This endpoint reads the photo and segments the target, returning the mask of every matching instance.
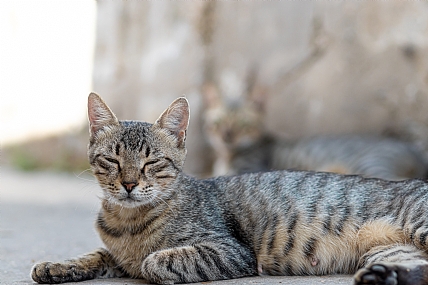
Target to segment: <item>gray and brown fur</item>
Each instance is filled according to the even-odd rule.
[[[89,148],[89,157],[92,169],[103,190],[104,196],[96,223],[96,227],[106,247],[72,260],[59,263],[43,262],[33,266],[32,277],[37,283],[58,283],[99,278],[128,276],[162,284],[184,283],[236,278],[260,274],[289,275],[355,274],[354,284],[405,284],[420,285],[428,283],[428,184],[420,180],[409,180],[397,182],[328,173],[297,171],[282,171],[198,180],[181,173],[186,154],[185,141],[189,115],[187,99],[180,98],[173,102],[154,124],[132,121],[119,121],[98,95],[92,93],[89,97],[89,115],[91,136]]]
[[[265,95],[259,91],[234,98],[220,95],[215,86],[205,89],[205,100],[204,127],[206,136],[215,154],[212,176],[239,174],[272,170],[283,170],[287,169],[321,171],[345,174],[359,174],[367,177],[391,180],[402,180],[412,178],[426,178],[428,171],[428,160],[423,152],[414,144],[396,139],[370,135],[320,135],[291,141],[272,136],[267,133],[263,124]]]

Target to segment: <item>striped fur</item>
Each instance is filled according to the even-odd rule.
[[[187,102],[183,97],[174,101],[155,124],[118,121],[98,95],[92,94],[89,98],[89,114],[91,126],[91,138],[89,156],[92,168],[104,192],[104,198],[96,223],[96,227],[106,247],[76,259],[59,263],[41,263],[34,266],[31,277],[39,283],[57,283],[107,277],[127,276],[146,279],[152,283],[167,284],[196,282],[236,278],[258,274],[291,275],[355,274],[355,284],[428,284],[428,218],[428,184],[420,180],[409,180],[397,182],[328,173],[299,171],[281,171],[197,180],[181,172],[186,154],[184,144],[189,115]]]

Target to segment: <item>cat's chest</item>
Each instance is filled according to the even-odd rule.
[[[144,259],[152,252],[156,251],[157,247],[157,243],[153,241],[151,236],[146,237],[141,235],[132,235],[127,233],[119,238],[104,236],[103,235],[102,239],[106,247],[113,256],[117,263],[124,269],[133,277],[141,277],[141,266]]]
[[[127,220],[128,221],[121,220],[120,223],[115,219],[109,219],[108,217],[103,219],[104,223],[99,222],[99,217],[97,224],[97,229],[104,244],[118,264],[133,277],[141,277],[141,266],[144,259],[153,252],[165,247],[167,242],[166,233],[167,224],[162,217],[155,217],[151,219]]]

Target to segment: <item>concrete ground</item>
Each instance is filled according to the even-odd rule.
[[[40,261],[59,261],[82,254],[102,245],[94,229],[93,224],[99,205],[99,200],[100,190],[92,177],[86,174],[76,175],[71,175],[48,173],[24,173],[1,167],[0,172],[0,284],[14,285],[23,284],[33,284],[29,274],[34,263]],[[256,277],[214,282],[204,282],[203,284],[219,285],[224,284],[294,284],[299,285],[352,284],[352,278],[348,276],[319,276],[315,277]],[[81,282],[78,284],[146,284],[143,280],[121,279],[107,279]]]

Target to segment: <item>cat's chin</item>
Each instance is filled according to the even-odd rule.
[[[147,201],[138,201],[134,199],[130,198],[117,199],[110,197],[104,199],[109,203],[113,205],[119,206],[125,208],[130,208],[128,209],[140,207],[149,204],[149,202]]]
[[[120,199],[115,203],[125,208],[136,208],[148,204],[147,202],[139,201],[135,200],[131,198],[127,198],[123,199]]]

